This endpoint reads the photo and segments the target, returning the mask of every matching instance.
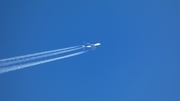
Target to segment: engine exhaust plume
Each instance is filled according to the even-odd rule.
[[[62,50],[62,49],[58,51],[55,52],[54,50],[52,53],[52,51],[42,55],[36,55],[32,56],[32,55],[29,57],[28,57],[24,58],[26,57],[22,58],[16,59],[9,61],[6,62],[5,60],[4,62],[0,64],[0,67],[5,66],[6,66],[19,63],[26,62],[37,59],[39,59],[51,56],[58,55],[64,53],[73,51],[81,49],[83,47],[78,47],[80,48],[73,48]]]
[[[55,58],[44,60],[30,63],[23,64],[19,65],[11,66],[8,67],[0,68],[0,73],[3,73],[16,70],[21,69],[28,67],[37,65],[46,63],[58,60],[66,58],[71,57],[82,54],[88,51],[82,51],[80,52],[79,52],[67,55]]]
[[[29,54],[21,56],[11,57],[13,58],[2,59],[1,58],[0,63],[3,62],[11,61],[19,59],[21,59],[29,57],[33,57],[34,56],[46,54],[59,51],[63,51],[75,48],[82,47],[80,46],[74,46],[72,47],[64,48],[53,50],[42,52],[31,54]]]

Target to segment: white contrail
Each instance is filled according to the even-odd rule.
[[[29,63],[25,64],[12,66],[8,67],[0,68],[0,73],[3,73],[16,70],[21,69],[28,67],[37,65],[46,63],[58,60],[70,57],[82,54],[88,51],[82,51],[80,52],[79,52],[67,55],[55,58],[44,60],[36,62]]]
[[[4,62],[0,64],[0,67],[5,66],[6,66],[19,63],[26,62],[32,60],[43,58],[56,55],[64,53],[73,51],[81,49],[83,47],[78,47],[80,48],[74,48],[67,50],[67,49],[63,51],[61,50],[55,52],[47,53],[43,55],[41,55],[35,56],[35,55],[32,57],[28,57],[20,59],[17,59],[12,61]]]
[[[81,46],[74,46],[72,47],[71,47],[59,49],[48,51],[36,53],[32,54],[28,54],[23,56],[18,56],[10,58],[5,59],[1,59],[0,62],[1,64],[1,62],[5,62],[14,60],[21,59],[29,57],[38,56],[36,55],[41,55],[53,52],[62,51],[75,48],[79,47]]]

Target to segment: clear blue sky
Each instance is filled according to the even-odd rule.
[[[95,51],[91,51],[81,55],[74,57],[41,65],[31,67],[24,69],[6,73],[0,75],[0,101],[180,101],[180,47],[180,5],[179,7],[180,1],[176,0],[129,0],[131,1],[123,0],[48,0],[0,0],[0,59],[21,55],[77,45],[81,45],[84,41],[92,43],[101,42],[102,46],[98,47]]]

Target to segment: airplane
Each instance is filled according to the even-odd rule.
[[[92,48],[90,49],[95,50],[96,47],[102,44],[100,43],[91,44],[89,43],[84,43],[87,45],[82,45],[83,48]]]

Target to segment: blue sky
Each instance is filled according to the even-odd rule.
[[[179,42],[180,24],[180,8],[178,0],[154,0],[148,1],[140,0],[136,1],[118,0],[61,0],[29,0],[25,1],[21,0],[1,0],[0,3],[0,34],[0,57],[1,59],[15,56],[61,48],[77,45],[81,45],[84,41],[92,43],[100,42],[103,44],[94,51],[91,51],[81,55],[41,65],[31,67],[24,69],[6,73],[0,75],[0,101],[84,101],[180,101],[180,80],[179,70],[180,72],[180,53]]]

